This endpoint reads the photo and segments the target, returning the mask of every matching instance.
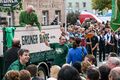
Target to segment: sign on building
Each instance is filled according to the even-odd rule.
[[[0,6],[5,7],[14,7],[19,4],[21,0],[0,0]]]

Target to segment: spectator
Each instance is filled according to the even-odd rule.
[[[25,49],[20,49],[18,52],[18,60],[14,61],[10,66],[8,69],[9,70],[15,70],[19,71],[26,68],[26,64],[29,60],[30,59],[29,54],[29,50]]]
[[[66,66],[72,66],[70,64],[66,63],[62,65],[62,68]]]
[[[75,62],[72,66],[77,69],[77,70],[79,73],[82,80],[86,80],[83,74],[82,75],[81,64],[80,62]]]
[[[13,41],[12,48],[8,49],[5,53],[4,58],[5,63],[4,61],[4,72],[5,74],[8,68],[11,64],[12,63],[16,60],[18,59],[18,50],[19,50],[21,46],[20,45],[20,40],[16,38],[14,38]]]
[[[110,71],[109,77],[109,80],[120,80],[120,67],[116,67],[114,68]]]
[[[66,60],[66,61],[69,65],[71,61],[72,63],[73,64],[77,61],[78,61],[82,62],[83,58],[83,57],[87,55],[87,51],[85,47],[80,47],[80,39],[78,38],[76,38],[74,43],[73,44],[73,48],[70,48],[68,52],[68,54]]]
[[[87,69],[91,66],[91,64],[88,60],[87,62],[83,61],[81,65],[81,69],[83,74],[83,77],[87,78],[86,77],[86,73]]]
[[[57,80],[81,80],[79,73],[74,67],[68,66],[64,66],[63,69],[62,67],[60,71],[59,71]]]
[[[58,17],[55,17],[55,18],[51,24],[52,25],[58,25]]]
[[[77,26],[81,26],[81,23],[78,17],[76,23]]]
[[[49,80],[57,80],[58,74],[61,68],[59,66],[55,65],[53,65],[50,69],[50,78],[46,79]]]
[[[110,52],[107,58],[108,59],[111,57],[118,57],[118,55],[114,52]]]
[[[31,75],[29,71],[27,70],[21,70],[20,73],[20,80],[31,80]]]
[[[86,55],[83,62],[87,63],[88,61],[91,65],[95,65],[96,61],[95,57],[94,56],[94,55],[89,54],[87,55]]]
[[[86,80],[99,80],[100,76],[99,70],[98,70],[95,68],[88,68],[87,73],[86,71],[87,76]]]
[[[18,71],[11,70],[7,72],[4,77],[4,80],[20,80],[20,75]]]
[[[82,73],[81,68],[81,63],[79,62],[75,62],[72,66],[77,69],[79,73]]]
[[[114,52],[110,52],[107,58],[107,60],[102,62],[102,65],[105,65],[103,64],[107,65],[109,63],[107,62],[109,58],[114,57],[118,57],[118,55]]]
[[[31,80],[43,80],[43,78],[37,76],[38,69],[36,65],[32,64],[30,65],[29,65],[26,67],[26,71],[27,69],[30,73],[32,78]]]
[[[67,43],[66,44],[69,48],[69,49],[73,47],[73,43],[75,39],[74,37],[70,37]]]
[[[107,64],[110,69],[113,69],[115,67],[120,66],[120,59],[116,57],[111,57],[109,58],[108,59]]]
[[[66,61],[66,56],[68,52],[68,48],[66,44],[65,46],[66,38],[64,36],[60,36],[59,41],[59,43],[50,43],[49,45],[48,41],[45,41],[45,44],[51,48],[53,48],[55,51],[57,55],[55,56],[54,63],[56,65],[62,66]]]
[[[101,76],[100,80],[109,80],[108,76],[110,72],[110,68],[106,65],[103,65],[99,67],[99,69]]]

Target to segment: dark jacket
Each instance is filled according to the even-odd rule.
[[[5,52],[4,57],[4,63],[5,61],[4,66],[4,72],[6,72],[8,68],[12,63],[18,59],[18,50],[21,48],[17,47],[13,47],[9,49]]]

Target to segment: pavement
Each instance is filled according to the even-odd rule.
[[[104,62],[106,61],[101,61],[100,63],[99,58],[99,54],[97,54],[97,67],[101,66],[103,63]],[[108,55],[106,52],[105,59],[106,60],[108,56]]]

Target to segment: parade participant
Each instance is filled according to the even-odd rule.
[[[35,23],[40,31],[41,31],[40,23],[38,22],[38,18],[36,13],[34,11],[33,6],[29,5],[26,10],[21,12],[19,18],[19,24],[22,26],[30,27],[34,25],[34,23]]]
[[[95,36],[95,31],[93,30],[89,33],[92,34],[91,41],[88,37],[87,42],[87,46],[88,52],[90,55],[93,51],[93,55],[96,57],[97,48],[98,44],[98,38],[99,37]],[[92,45],[92,46],[91,47],[91,45]]]
[[[101,62],[103,59],[104,62],[105,58],[105,36],[104,38],[105,32],[103,31],[104,30],[100,31],[99,40],[99,61]],[[102,57],[103,57],[104,58],[102,58]]]
[[[108,54],[113,51],[113,48],[115,44],[114,44],[113,40],[112,33],[110,28],[105,28],[107,29],[107,33],[105,35],[106,47],[106,53],[108,53]]]
[[[59,41],[59,43],[50,43],[49,45],[48,41],[45,41],[46,46],[50,46],[49,47],[54,49],[55,50],[57,55],[55,56],[55,60],[54,61],[55,65],[58,65],[62,66],[66,61],[66,56],[68,52],[68,48],[65,43],[66,42],[66,38],[64,36],[60,36]]]
[[[93,30],[90,33],[93,36],[91,38],[87,38],[87,50],[88,50],[88,54],[91,54],[92,53],[95,56],[95,58],[97,57],[97,46],[98,46],[98,37],[95,35],[95,31]],[[96,64],[95,64],[97,66],[97,62],[96,62]],[[97,60],[96,61],[97,61]]]
[[[20,49],[18,52],[18,60],[14,61],[10,66],[8,69],[8,71],[11,70],[15,70],[19,71],[26,68],[26,64],[29,60],[30,59],[29,54],[29,50],[25,49]]]
[[[5,52],[4,57],[4,62],[5,60],[4,65],[4,70],[5,74],[8,68],[11,64],[12,63],[16,60],[18,59],[18,54],[17,54],[21,46],[20,45],[20,40],[16,38],[14,38],[13,41],[12,48],[9,49]]]
[[[112,37],[114,46],[113,47],[113,51],[111,52],[114,52],[118,54],[118,36],[117,32],[112,32]]]

